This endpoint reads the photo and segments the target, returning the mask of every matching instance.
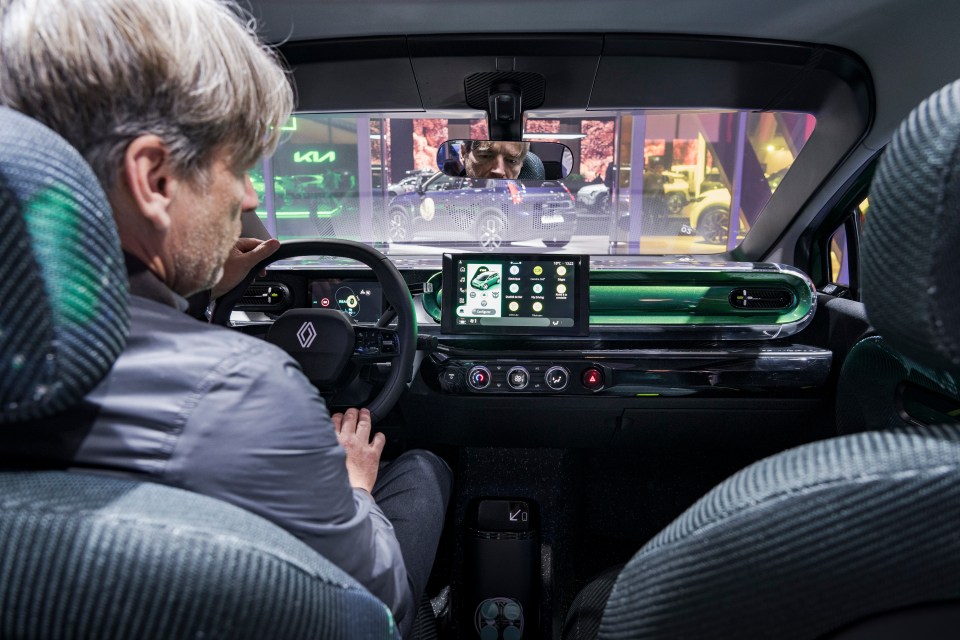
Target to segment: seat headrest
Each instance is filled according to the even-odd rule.
[[[869,319],[882,336],[898,351],[924,365],[947,370],[960,370],[960,280],[957,260],[960,255],[960,80],[936,92],[915,109],[900,126],[880,162],[870,193],[870,204],[865,223],[862,258],[862,294]]]
[[[545,180],[545,169],[542,160],[532,152],[528,152],[524,159],[521,169],[518,175],[518,179],[541,180]]]
[[[6,108],[0,108],[0,239],[0,361],[0,423],[27,420],[52,415],[76,403],[104,377],[125,345],[128,326],[128,285],[122,253],[110,207],[97,178],[79,153],[57,134],[31,118]]]

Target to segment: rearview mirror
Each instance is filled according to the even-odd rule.
[[[437,155],[437,166],[446,175],[456,177],[538,180],[558,180],[564,178],[572,171],[574,160],[573,152],[564,144],[552,142],[525,142],[478,140],[449,140],[440,145]]]

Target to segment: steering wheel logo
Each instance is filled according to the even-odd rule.
[[[317,332],[312,322],[308,321],[301,326],[296,335],[300,345],[304,349],[308,349],[317,337]]]

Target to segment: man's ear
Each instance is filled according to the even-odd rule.
[[[124,155],[123,173],[122,178],[128,189],[131,197],[139,209],[139,213],[159,231],[164,231],[169,227],[171,219],[168,210],[177,179],[174,173],[169,149],[157,135],[140,135],[127,148]]]

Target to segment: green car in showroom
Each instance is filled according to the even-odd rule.
[[[454,471],[454,491],[413,638],[489,640],[609,638],[955,638],[960,604],[960,336],[957,268],[951,261],[960,240],[960,85],[952,85],[914,112],[926,98],[960,77],[960,4],[946,0],[787,1],[592,2],[355,0],[346,2],[248,0],[260,32],[287,62],[299,102],[276,153],[253,167],[260,207],[244,220],[244,235],[294,240],[208,309],[210,320],[264,339],[278,318],[351,300],[343,334],[358,345],[337,384],[321,389],[330,410],[372,406],[388,460],[417,447],[439,454]],[[69,555],[55,553],[72,528],[44,529],[45,510],[29,537],[8,523],[33,500],[25,488],[0,509],[5,548],[0,564],[0,630],[13,638],[57,601],[85,603],[61,608],[48,629],[95,629],[85,637],[130,637],[121,621],[151,603],[157,613],[137,629],[176,629],[175,637],[244,637],[242,628],[220,633],[184,612],[182,598],[149,585],[159,576],[202,565],[222,576],[189,596],[215,610],[231,577],[258,558],[190,552],[146,560],[136,594],[107,578],[117,552],[108,533]],[[568,241],[547,236],[550,211],[536,211],[534,234],[488,248],[469,236],[420,244],[390,238],[391,184],[444,170],[435,160],[444,140],[552,141],[570,147],[577,184],[564,197],[585,211]],[[365,605],[323,608],[323,625],[301,637],[398,638],[389,610],[350,580],[339,581],[267,572],[228,611],[256,618],[299,603],[285,595],[293,581],[308,591],[357,590]],[[684,187],[668,218],[689,223],[691,233],[648,222],[657,198],[642,183],[653,158]],[[164,504],[139,505],[111,500],[108,523],[164,515]],[[290,348],[295,358],[332,340],[321,334]],[[26,462],[8,475],[18,483],[41,471]],[[417,222],[428,229],[436,211],[417,205]],[[351,621],[387,620],[369,634]],[[277,563],[327,562],[273,554]],[[86,559],[84,570],[64,569],[69,557]],[[13,253],[4,254],[5,274],[15,274]],[[180,529],[162,526],[178,545]],[[505,194],[524,191],[505,179]],[[525,189],[544,179],[520,177]],[[4,323],[0,342],[14,340]]]

